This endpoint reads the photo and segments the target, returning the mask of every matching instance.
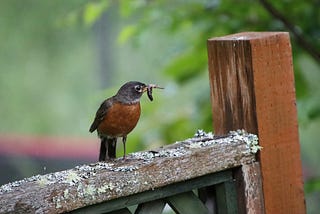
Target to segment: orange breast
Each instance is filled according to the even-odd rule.
[[[131,105],[126,105],[118,103],[114,103],[110,108],[105,116],[103,121],[98,126],[97,130],[100,135],[105,135],[115,137],[120,137],[125,136],[134,129],[139,119],[140,115],[140,103],[138,102],[137,104]]]

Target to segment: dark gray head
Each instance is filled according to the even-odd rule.
[[[143,83],[136,81],[130,81],[121,86],[121,87],[115,96],[118,101],[125,103],[134,103],[139,102],[142,95],[146,90],[147,92],[147,85]]]

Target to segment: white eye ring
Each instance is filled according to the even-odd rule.
[[[134,87],[137,92],[142,92],[142,87],[139,85],[137,85]]]

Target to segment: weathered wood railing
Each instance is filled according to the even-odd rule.
[[[167,202],[177,213],[295,213],[299,214],[305,212],[295,98],[294,82],[290,42],[288,33],[242,33],[208,40],[208,53],[214,129],[217,134],[225,136],[214,139],[213,135],[197,132],[197,137],[153,151],[139,152],[130,155],[126,161],[119,159],[113,162],[84,165],[65,171],[30,178],[5,185],[0,188],[0,213],[57,213],[62,212],[85,213],[105,213],[117,210],[117,213],[132,213],[126,208],[132,205],[138,205],[134,213],[161,213]],[[264,148],[255,156],[257,138],[253,135],[238,131],[227,135],[228,131],[242,129],[259,136],[259,145]]]
[[[226,137],[216,139],[211,135],[202,133],[197,137],[167,146],[159,150],[133,153],[126,160],[118,159],[113,162],[105,163],[101,162],[87,165],[83,165],[70,170],[44,175],[35,176],[27,179],[2,186],[0,190],[1,212],[11,211],[28,213],[32,212],[49,213],[73,211],[75,213],[87,212],[92,213],[103,213],[121,209],[132,205],[139,204],[140,213],[148,207],[158,205],[161,210],[167,201],[173,208],[178,210],[186,208],[190,210],[205,212],[206,208],[191,191],[216,184],[227,185],[228,190],[221,186],[218,191],[226,197],[219,200],[218,208],[236,211],[236,196],[229,197],[236,193],[234,178],[232,170],[227,170],[246,164],[254,163],[257,149],[257,136],[238,131],[230,134]],[[182,198],[189,201],[190,206],[181,203]],[[234,201],[226,202],[227,198]]]

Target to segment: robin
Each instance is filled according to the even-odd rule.
[[[152,93],[152,88],[162,88],[152,84],[147,85],[143,83],[135,81],[130,81],[121,86],[117,94],[103,101],[96,113],[95,118],[89,130],[91,133],[97,130],[98,135],[101,140],[100,150],[99,157],[99,161],[107,161],[105,160],[116,158],[116,145],[118,137],[122,137],[124,152],[123,158],[125,159],[126,155],[126,144],[127,136],[135,127],[140,117],[141,108],[140,107],[140,99],[143,93],[147,91],[148,96],[151,101],[153,100]]]

